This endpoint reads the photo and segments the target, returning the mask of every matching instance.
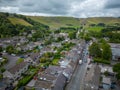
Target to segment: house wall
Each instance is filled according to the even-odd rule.
[[[110,85],[108,84],[103,84],[103,89],[108,90],[110,90]]]
[[[13,80],[15,80],[20,77],[21,77],[21,74],[28,70],[28,65],[27,65],[20,70],[14,74],[14,76]]]

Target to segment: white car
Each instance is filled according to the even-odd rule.
[[[15,54],[11,54],[13,56],[17,56]]]
[[[82,64],[82,60],[79,60],[79,64],[81,65]]]

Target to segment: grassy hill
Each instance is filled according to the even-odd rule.
[[[38,21],[39,22],[50,26],[50,28],[55,29],[61,27],[69,27],[67,26],[72,27],[76,27],[80,26],[80,23],[78,18],[68,17],[50,17],[36,16],[27,16],[33,20]]]
[[[97,31],[97,32],[101,31],[104,27],[97,26],[93,27],[88,26],[91,24],[96,24],[96,25],[100,23],[103,23],[107,25],[113,25],[117,23],[119,23],[120,26],[120,18],[108,17],[94,17],[92,18],[81,18],[80,21],[81,24],[86,24],[85,29],[88,30],[93,31]]]
[[[120,18],[108,17],[100,17],[86,18],[87,19],[83,18],[79,18],[81,19],[70,17],[50,17],[36,16],[27,16],[33,20],[38,21],[39,22],[50,26],[50,28],[54,29],[55,28],[72,26],[75,27],[79,27],[82,22],[83,24],[83,22],[87,24],[87,27],[89,24],[93,24],[104,23],[108,25],[112,25],[116,23],[120,23]]]
[[[85,23],[87,27],[88,26],[90,25],[88,24],[94,24],[103,23],[107,24],[112,25],[116,23],[119,23],[120,25],[120,18],[108,17],[100,17],[84,18],[78,18],[70,17],[66,17],[60,16],[62,17],[58,16],[60,17],[53,17],[37,16],[23,16],[31,19],[34,21],[41,22],[39,23],[47,25],[52,29],[56,29],[62,27],[80,27],[81,23]],[[23,15],[16,15],[19,17],[15,17],[15,16],[11,14],[8,18],[8,21],[9,19],[11,23],[15,25],[18,24],[26,26],[32,26],[29,22],[22,18],[20,17]],[[98,28],[96,27],[93,29],[95,30]],[[4,14],[2,13],[0,13],[0,14]],[[99,29],[101,28],[99,27],[98,27]],[[92,29],[90,28],[89,28],[90,30]]]
[[[86,18],[88,19],[82,18],[80,19],[80,23],[85,22],[87,24],[96,24],[100,23],[111,24],[109,25],[116,23],[120,23],[120,18],[108,17],[95,17],[91,18]]]
[[[43,35],[41,34],[40,33],[43,32],[45,33],[43,34],[48,34],[49,32],[49,26],[47,25],[45,25],[41,23],[35,21],[31,19],[26,17],[26,16],[14,14],[4,13],[0,12],[0,38],[4,38],[11,37],[22,34],[25,32],[28,33],[32,31],[30,30],[38,30],[36,31],[40,30],[39,36],[39,37],[43,38]]]
[[[13,17],[8,17],[8,18],[11,22],[11,23],[15,25],[18,24],[24,25],[27,26],[33,26],[31,24],[24,20],[19,18]]]

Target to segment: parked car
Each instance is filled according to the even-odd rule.
[[[81,65],[82,64],[82,60],[79,60],[79,64]]]
[[[13,56],[17,56],[15,54],[11,54]]]

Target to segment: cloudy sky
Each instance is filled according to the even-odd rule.
[[[50,16],[65,16],[82,17],[92,17],[109,16],[113,16],[117,17],[120,16],[120,0],[0,0],[0,12],[4,12],[17,13],[27,15],[33,15]]]

